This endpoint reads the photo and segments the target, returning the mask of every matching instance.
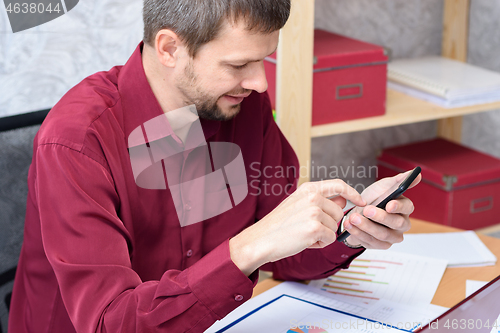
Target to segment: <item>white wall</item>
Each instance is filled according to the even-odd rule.
[[[0,117],[10,115],[50,108],[72,87],[86,77],[98,71],[107,70],[116,65],[123,65],[142,38],[142,0],[81,0],[76,7],[65,15],[43,25],[24,31],[12,34],[5,9],[0,3]]]
[[[500,0],[473,0],[471,4],[471,14],[469,36],[469,57],[468,62],[495,71],[500,72]],[[465,117],[463,127],[463,142],[467,145],[500,158],[500,110],[498,110],[469,116]]]

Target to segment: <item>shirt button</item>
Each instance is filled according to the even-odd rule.
[[[186,205],[185,203],[184,208],[186,211],[190,211],[191,210],[191,206],[187,204]]]
[[[192,249],[188,250],[186,254],[188,256],[186,257],[191,257],[193,255],[193,251],[191,250]]]
[[[234,299],[239,302],[243,300],[245,298],[241,295],[236,295]]]
[[[342,258],[347,259],[345,258],[349,258],[349,256],[345,254],[342,254],[341,257]]]

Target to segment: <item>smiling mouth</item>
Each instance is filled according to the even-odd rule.
[[[246,94],[234,95],[224,95],[224,98],[230,102],[232,104],[238,104],[242,103],[244,99],[250,95],[250,93]]]

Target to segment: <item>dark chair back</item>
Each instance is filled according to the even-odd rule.
[[[24,222],[28,189],[27,184],[27,176],[32,157],[33,140],[40,126],[35,124],[42,121],[47,112],[43,112],[42,117],[37,113],[35,119],[31,117],[14,117],[0,118],[0,333],[7,332],[8,317],[15,273],[23,240]]]

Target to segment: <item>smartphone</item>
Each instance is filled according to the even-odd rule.
[[[396,184],[377,199],[373,202],[367,205],[376,205],[376,207],[385,210],[387,204],[391,201],[396,199],[404,193],[409,187],[421,172],[421,167],[416,167],[410,174],[409,176],[400,183]],[[346,229],[337,239],[337,241],[342,242],[350,235]]]

